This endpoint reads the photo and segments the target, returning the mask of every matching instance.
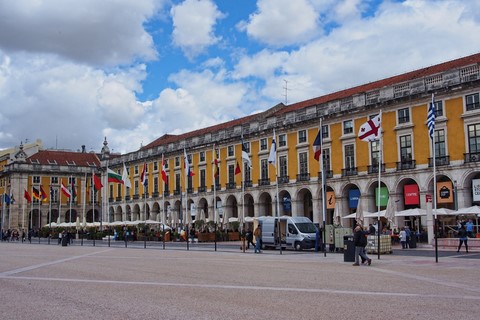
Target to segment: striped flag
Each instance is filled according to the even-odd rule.
[[[433,136],[435,128],[435,101],[434,94],[432,94],[432,101],[429,105],[427,117],[427,125],[430,138],[433,140]]]
[[[313,144],[314,159],[318,161],[320,161],[321,151],[322,147],[321,134],[321,127],[316,137]]]
[[[275,130],[274,133],[272,140],[272,144],[270,150],[269,156],[268,158],[268,162],[274,166],[276,166],[276,160],[277,152],[275,136]]]

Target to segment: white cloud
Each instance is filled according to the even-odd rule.
[[[49,53],[73,60],[94,65],[113,65],[129,63],[136,58],[151,60],[156,58],[152,37],[143,29],[142,23],[154,14],[161,2],[150,0],[138,0],[133,2],[129,0],[106,1],[88,0],[79,1],[69,0],[59,0],[39,1],[19,0],[17,1],[0,1],[0,47],[9,52],[28,52]]]
[[[240,29],[246,31],[249,36],[261,42],[274,46],[282,46],[301,43],[312,38],[318,32],[317,23],[318,15],[311,3],[307,0],[259,0],[257,4],[257,12],[250,15],[248,22],[241,22],[238,26]]]
[[[208,0],[187,0],[176,6],[172,7],[171,12],[174,27],[173,34],[173,43],[184,51],[185,55],[191,59],[204,51],[208,47],[218,42],[220,37],[215,36],[213,29],[218,19],[222,19],[223,15],[212,1]]]

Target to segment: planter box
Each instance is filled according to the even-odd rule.
[[[229,232],[228,235],[228,240],[231,241],[237,241],[240,239],[240,235],[239,232]]]

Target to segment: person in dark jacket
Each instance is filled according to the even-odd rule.
[[[467,240],[468,242],[467,236],[468,234],[466,228],[464,224],[463,223],[458,231],[459,243],[459,245],[457,251],[458,253],[463,243],[465,244],[466,252],[467,254],[468,252],[468,247]]]
[[[366,260],[368,265],[371,265],[371,259],[366,255],[366,251],[365,248],[367,244],[367,234],[363,229],[361,226],[357,225],[354,230],[354,234],[355,256],[355,262],[352,266],[358,266],[360,265],[359,261],[359,257],[362,257],[362,260]]]

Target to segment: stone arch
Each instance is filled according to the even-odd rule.
[[[245,217],[254,217],[255,215],[254,204],[254,200],[253,196],[249,193],[246,193],[244,197],[244,203]]]
[[[160,214],[160,205],[159,203],[155,201],[152,206],[151,220],[152,219],[158,221],[162,220],[161,219]]]
[[[227,222],[229,218],[239,218],[239,212],[238,203],[236,197],[233,195],[229,195],[226,200],[225,202],[225,206],[223,207],[224,211],[224,221]]]
[[[130,205],[126,205],[125,210],[125,221],[133,221],[132,216],[132,210]]]
[[[207,199],[202,197],[202,198],[199,199],[197,209],[197,215],[199,215],[206,220],[210,218],[209,213],[208,207],[208,203]],[[202,212],[203,209],[203,214]]]
[[[132,211],[132,221],[140,220],[140,208],[139,204],[134,204]]]
[[[282,215],[292,216],[292,198],[289,192],[285,190],[283,190],[279,192],[279,199],[278,197],[279,205],[279,209],[278,216],[284,216]]]
[[[259,195],[258,206],[258,216],[272,216],[273,214],[273,208],[272,199],[271,195],[267,192],[263,192]]]
[[[114,221],[123,221],[123,211],[121,206],[120,205],[118,206],[117,207],[115,211],[114,217]]]
[[[91,209],[87,211],[86,218],[86,222],[90,223],[95,222],[99,222],[101,217],[100,218],[100,213],[98,209]]]
[[[301,216],[308,217],[312,222],[313,220],[313,197],[311,191],[307,188],[303,188],[299,190],[298,191],[296,197],[297,216]]]
[[[77,211],[74,209],[70,209],[65,212],[65,222],[76,222],[77,215]]]

